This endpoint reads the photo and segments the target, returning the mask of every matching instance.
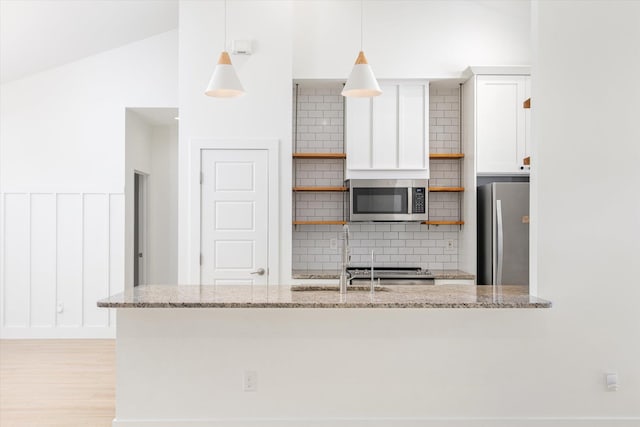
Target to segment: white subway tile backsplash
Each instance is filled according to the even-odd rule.
[[[457,249],[458,230],[456,226],[429,226],[416,223],[351,223],[350,228],[350,237],[352,265],[370,265],[371,250],[375,251],[375,263],[379,265],[396,266],[419,266],[432,269],[457,269],[458,253],[444,253],[448,246],[446,240],[453,240]],[[343,152],[344,143],[343,136],[344,99],[340,96],[341,85],[334,88],[300,88],[297,99],[297,139],[295,151],[304,152]],[[298,225],[293,229],[293,268],[304,270],[322,269],[327,270],[339,270],[341,261],[342,225]],[[430,151],[436,153],[460,152],[459,121],[459,88],[445,89],[430,88]],[[345,193],[316,193],[298,192],[293,195],[297,220],[339,220],[344,218],[344,207]],[[295,186],[343,185],[343,160],[333,160],[297,159],[295,163]],[[458,195],[454,193],[430,193],[429,198],[429,219],[458,219],[460,206]],[[430,186],[460,186],[460,160],[439,160],[431,162]],[[334,250],[330,247],[332,238],[339,244]]]
[[[422,260],[420,256],[416,255],[406,255],[405,260],[406,262],[410,262],[416,264],[421,264],[422,262]]]

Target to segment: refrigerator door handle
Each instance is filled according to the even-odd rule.
[[[496,200],[496,212],[497,244],[497,255],[496,276],[494,282],[497,285],[502,285],[503,266],[504,246],[503,220],[502,215],[502,209],[501,200]]]

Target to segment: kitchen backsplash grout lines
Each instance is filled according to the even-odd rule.
[[[369,265],[373,249],[376,265],[401,267],[416,266],[432,269],[458,269],[458,226],[431,226],[415,223],[350,223],[351,265]],[[298,124],[296,135],[298,152],[343,152],[343,127],[344,105],[340,94],[341,84],[333,88],[314,88],[300,87],[297,100]],[[340,248],[342,236],[342,225],[296,225],[293,230],[292,266],[294,270],[338,270],[340,266]],[[460,138],[459,119],[460,109],[458,88],[438,88],[430,87],[430,153],[452,153],[460,151]],[[343,194],[337,193],[293,193],[295,199],[296,219],[301,221],[324,220],[339,220],[343,218]],[[293,186],[343,186],[343,160],[297,159],[294,163],[296,180]],[[429,216],[431,220],[459,219],[458,193],[430,193],[429,198]],[[431,175],[430,186],[459,186],[461,160],[439,160],[430,162]],[[449,248],[449,241],[453,241],[453,248]]]

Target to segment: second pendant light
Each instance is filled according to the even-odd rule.
[[[361,48],[353,68],[345,85],[341,94],[346,97],[371,97],[381,95],[382,91],[364,54],[362,46],[363,46],[363,0],[361,0]]]

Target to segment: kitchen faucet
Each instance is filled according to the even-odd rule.
[[[342,261],[341,269],[339,287],[340,285],[340,294],[346,294],[347,290],[347,286],[351,280],[347,271],[350,261],[349,233],[349,228],[346,223],[343,227]]]

